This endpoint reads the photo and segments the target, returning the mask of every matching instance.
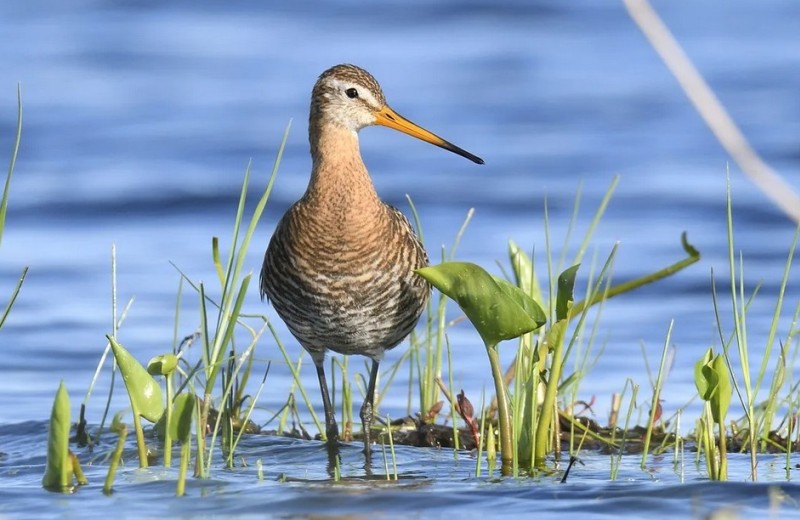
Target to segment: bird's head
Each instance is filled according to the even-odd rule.
[[[482,159],[456,146],[401,116],[388,105],[380,85],[370,73],[354,65],[344,64],[334,66],[321,74],[313,89],[310,116],[310,124],[333,124],[355,132],[367,126],[378,125],[389,127],[450,151],[479,164],[485,163]]]

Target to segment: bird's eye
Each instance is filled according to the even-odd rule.
[[[345,92],[348,97],[352,99],[357,98],[358,96],[358,91],[354,88],[348,88]]]

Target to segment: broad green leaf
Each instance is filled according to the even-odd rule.
[[[732,394],[732,388],[730,380],[730,375],[722,355],[714,356],[713,349],[709,348],[695,366],[695,381],[700,397],[705,401],[709,402],[713,420],[719,424],[723,423],[729,407]]]
[[[719,381],[719,375],[713,367],[711,362],[701,367],[702,377],[705,381],[706,392],[700,396],[704,401],[713,402],[715,396],[718,391]]]
[[[518,306],[533,320],[536,326],[533,330],[537,329],[546,323],[546,316],[538,303],[534,300],[518,287],[504,279],[490,275],[500,290],[506,297],[507,301],[515,303]]]
[[[43,487],[49,490],[64,492],[69,491],[73,486],[73,466],[69,451],[70,411],[70,405],[69,396],[63,381],[59,385],[52,407],[48,436],[46,470],[42,480]]]
[[[166,376],[172,373],[177,366],[178,361],[176,356],[173,354],[165,354],[163,355],[155,356],[148,362],[147,371],[151,376]]]
[[[562,272],[558,278],[558,291],[556,305],[556,315],[558,321],[566,318],[574,300],[573,294],[576,275],[580,264],[576,264]]]
[[[722,355],[717,355],[711,363],[711,367],[715,372],[717,379],[717,390],[711,400],[712,415],[715,421],[719,424],[723,424],[729,407],[732,394],[732,389],[730,381],[730,375]]]
[[[173,406],[173,411],[169,427],[170,436],[182,443],[186,443],[190,441],[191,435],[191,429],[196,403],[196,397],[190,393],[182,393],[176,397]]]
[[[157,422],[165,410],[160,386],[140,363],[121,345],[113,337],[107,336],[111,345],[128,393],[134,412],[152,422]]]
[[[694,372],[695,385],[702,400],[707,401],[710,399],[710,393],[709,382],[703,372],[703,368],[712,362],[713,356],[713,349],[709,348],[695,365]]]
[[[546,318],[539,305],[519,288],[506,281],[493,276],[475,264],[463,262],[448,262],[420,269],[415,272],[457,303],[476,328],[486,345],[495,345],[501,341],[514,338],[537,329],[545,323]]]

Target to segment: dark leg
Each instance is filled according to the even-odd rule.
[[[368,460],[371,452],[371,429],[373,417],[373,409],[375,389],[379,366],[378,360],[373,360],[366,396],[360,411],[360,417],[362,421],[362,425],[364,438],[364,452]]]
[[[339,434],[334,412],[329,395],[327,383],[323,367],[324,359],[319,361],[314,360],[318,376],[323,402],[325,418],[327,443],[329,447],[338,447]]]

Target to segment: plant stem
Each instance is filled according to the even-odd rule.
[[[120,459],[121,459],[125,443],[128,433],[127,427],[123,426],[120,430],[118,434],[119,435],[117,445],[110,460],[107,476],[104,483],[103,492],[104,494],[108,495],[112,493],[113,483]]]
[[[69,457],[71,461],[72,471],[79,485],[88,485],[88,480],[83,472],[78,458],[75,454],[70,451],[69,453]]]
[[[692,245],[688,243],[685,231],[681,238],[683,247],[688,256],[682,260],[654,273],[644,276],[613,286],[605,291],[599,292],[587,301],[586,299],[575,303],[569,311],[569,316],[572,317],[579,315],[584,309],[602,301],[607,300],[622,293],[629,292],[637,288],[667,277],[699,261],[700,259],[700,254]]]
[[[148,467],[147,452],[141,421],[138,410],[134,409],[133,412],[133,421],[136,434],[137,443],[139,459],[139,467],[144,468]]]
[[[487,352],[492,370],[492,374],[495,385],[499,423],[501,454],[501,474],[506,476],[511,474],[513,462],[512,435],[508,404],[502,369],[500,363],[499,355],[496,344],[494,345],[486,345]]]
[[[172,374],[167,374],[165,378],[166,380],[166,411],[164,449],[163,462],[165,467],[171,467],[171,458],[172,440],[170,432],[170,427],[172,419]]]
[[[719,480],[719,471],[717,461],[716,445],[713,432],[713,421],[710,410],[710,403],[706,402],[704,409],[704,415],[701,421],[705,446],[706,462],[709,476],[711,480]]]
[[[727,442],[724,422],[719,422],[719,457],[718,476],[717,480],[723,481],[727,480],[727,448],[726,446]],[[751,453],[755,453],[755,450],[751,448]]]
[[[189,462],[191,451],[190,453],[191,446],[189,442],[183,442],[181,445],[181,453],[178,479],[176,491],[176,496],[183,496],[185,493],[186,476],[187,476]]]
[[[558,420],[553,413],[556,408],[556,398],[557,390],[562,370],[563,361],[562,354],[564,341],[563,335],[559,334],[558,338],[553,347],[551,366],[547,381],[544,399],[541,408],[541,413],[536,433],[534,464],[537,468],[544,465],[548,442],[552,433],[551,424],[554,420]]]
[[[205,433],[207,429],[208,417],[210,412],[212,396],[208,393],[205,393],[200,412],[198,419],[197,440],[197,454],[195,476],[197,477],[204,478],[208,476],[208,472],[206,470],[204,456],[205,444]],[[180,464],[184,464],[182,460]]]

